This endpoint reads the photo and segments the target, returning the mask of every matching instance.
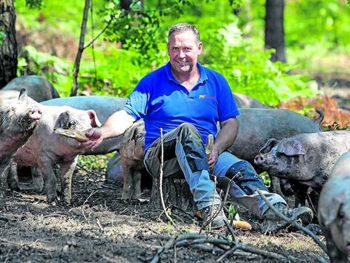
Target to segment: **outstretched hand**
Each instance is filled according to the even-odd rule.
[[[92,149],[92,150],[96,148],[102,143],[103,139],[102,132],[100,128],[92,128],[85,131],[84,130],[84,134],[88,137],[89,140],[86,142],[82,143],[82,146],[87,150]]]

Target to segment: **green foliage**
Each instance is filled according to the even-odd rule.
[[[108,163],[109,157],[110,159],[113,155],[112,152],[111,154],[103,155],[80,155],[78,161],[78,165],[90,171],[94,171],[99,170],[106,169]]]
[[[280,102],[301,95],[308,97],[316,95],[315,91],[308,88],[309,80],[306,76],[300,75],[293,75],[289,74],[290,68],[285,64],[278,62],[274,63],[269,60],[271,51],[264,51],[255,49],[242,38],[240,29],[238,27],[238,21],[216,31],[212,34],[210,56],[207,60],[210,67],[222,73],[227,79],[233,91],[249,95],[268,105],[275,106]]]
[[[4,44],[3,43],[6,37],[6,34],[3,30],[2,32],[0,28],[0,46]]]
[[[62,84],[57,86],[56,87],[59,93],[63,96],[67,96],[69,89],[63,87],[65,84],[72,83],[71,77],[69,77],[72,67],[72,63],[58,57],[45,53],[37,51],[33,46],[25,46],[18,59],[18,66],[17,70],[19,75],[32,75],[32,74],[45,76],[52,84],[58,83]]]
[[[234,219],[237,212],[236,211],[235,207],[231,204],[230,205],[228,209],[229,213],[228,214],[228,220],[230,220]]]
[[[26,0],[26,4],[28,8],[29,7],[31,9],[40,9],[43,5],[43,1],[41,0]]]
[[[269,188],[271,185],[271,180],[267,172],[264,172],[258,175],[258,176],[262,178],[264,184]]]
[[[152,70],[150,66],[138,64],[141,55],[131,50],[115,49],[117,48],[109,47],[102,51],[96,50],[95,53],[96,68],[97,66],[96,75],[97,79],[95,79],[95,67],[93,62],[91,59],[91,50],[87,51],[87,55],[90,55],[90,59],[85,61],[81,64],[81,72],[79,80],[79,90],[83,90],[86,87],[90,87],[95,95],[101,95],[108,94],[118,96],[128,96],[141,78]]]

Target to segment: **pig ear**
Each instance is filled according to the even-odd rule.
[[[66,124],[68,123],[70,116],[70,115],[69,111],[64,111],[66,112],[62,112],[59,116],[57,120],[54,128],[56,129],[57,128],[66,128],[67,126]]]
[[[27,102],[28,100],[28,96],[25,88],[24,88],[20,90],[20,94],[19,95],[18,100],[22,102]]]
[[[277,151],[286,155],[287,156],[305,155],[306,153],[300,141],[294,140],[288,140],[281,143],[279,144],[277,148]]]
[[[319,208],[323,223],[326,227],[330,225],[337,217],[339,213],[341,206],[342,206],[345,199],[343,195],[342,195],[332,198],[331,202],[327,203],[327,207],[321,207]]]
[[[95,111],[93,110],[87,110],[87,112],[90,118],[92,128],[93,127],[100,127],[102,125],[99,120]]]
[[[266,153],[270,152],[270,150],[280,141],[276,140],[278,139],[272,138],[268,140],[265,144],[260,150],[259,153]]]

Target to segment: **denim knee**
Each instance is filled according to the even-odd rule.
[[[243,160],[241,161],[236,163],[229,168],[225,176],[231,179],[233,178],[234,182],[240,187],[241,187],[244,192],[249,195],[253,194],[257,189],[268,191],[267,187],[264,184],[262,180],[257,174],[255,170],[252,165],[248,162]]]

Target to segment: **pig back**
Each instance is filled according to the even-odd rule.
[[[254,159],[269,138],[274,138],[278,140],[302,133],[309,133],[320,132],[320,119],[311,119],[294,112],[288,110],[276,109],[240,108],[240,114],[237,118],[239,122],[239,128],[237,137],[234,143],[229,149],[231,152],[239,158],[246,160],[254,164]]]
[[[59,94],[52,84],[45,78],[41,76],[34,75],[24,76],[18,77],[9,82],[2,90],[15,90],[19,91],[24,88],[26,89],[28,96],[38,102],[49,100],[55,98],[60,98]]]

